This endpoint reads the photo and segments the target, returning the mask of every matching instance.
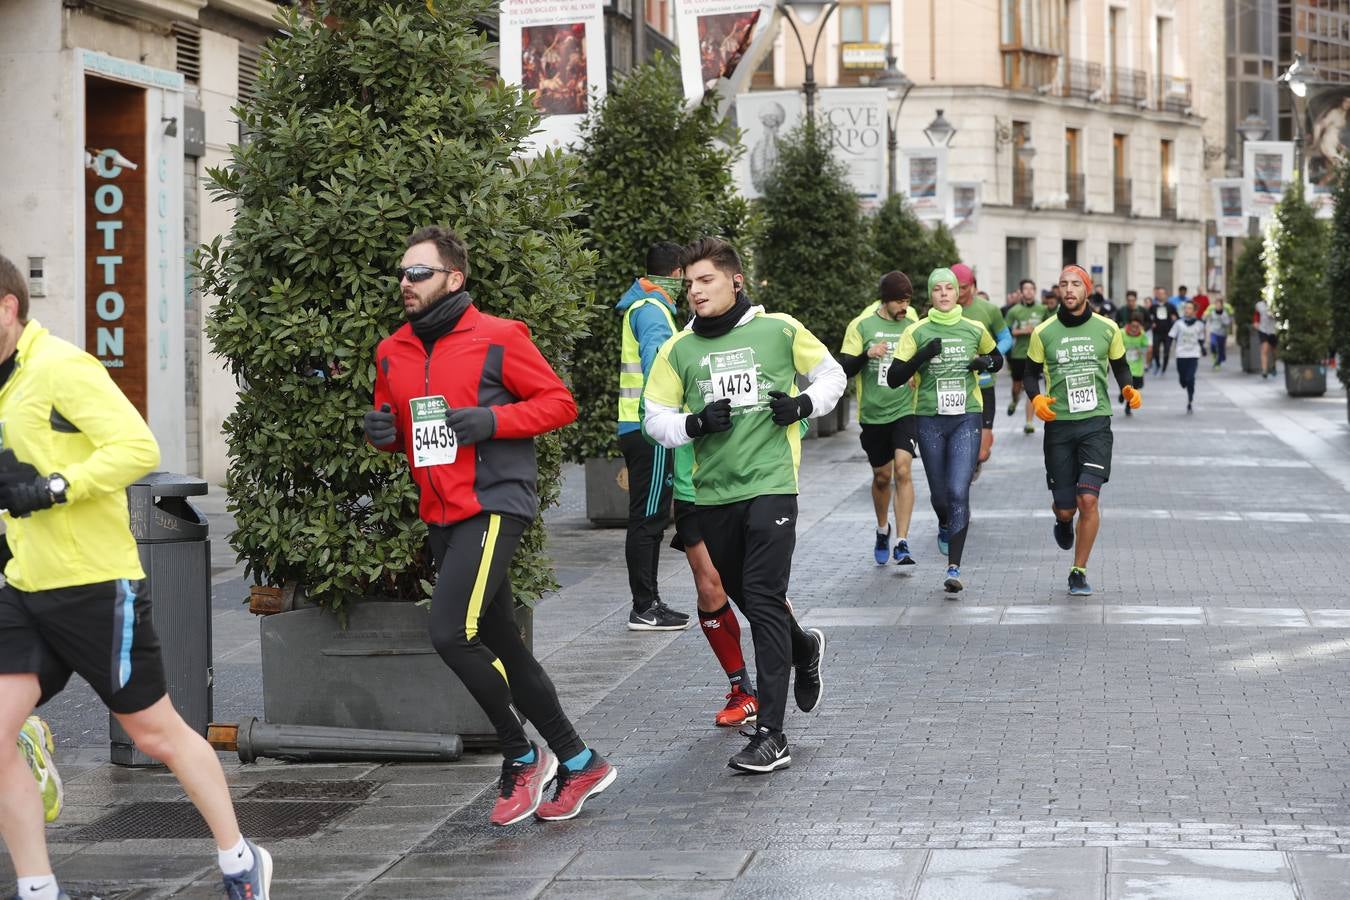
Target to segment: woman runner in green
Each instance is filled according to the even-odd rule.
[[[929,278],[929,294],[932,305],[927,315],[903,333],[887,376],[890,387],[898,388],[918,373],[917,406],[918,440],[932,503],[939,523],[938,546],[949,562],[943,587],[952,594],[963,590],[960,567],[969,521],[969,492],[980,449],[982,401],[976,372],[998,372],[1004,359],[985,325],[964,317],[958,302],[959,286],[955,274],[948,268],[934,269]]]

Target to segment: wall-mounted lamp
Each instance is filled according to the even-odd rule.
[[[177,117],[161,117],[161,123],[167,123],[163,125],[163,132],[164,136],[172,138],[178,136],[178,121]]]

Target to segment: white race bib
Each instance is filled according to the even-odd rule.
[[[759,400],[757,368],[754,361],[754,351],[750,348],[742,348],[737,350],[709,353],[709,368],[711,377],[713,401],[728,399],[733,408],[757,406]]]
[[[1097,391],[1095,378],[1091,373],[1066,376],[1066,388],[1068,399],[1068,409],[1070,413],[1090,412],[1096,409],[1098,405]]]
[[[414,398],[410,401],[413,445],[413,467],[423,467],[455,463],[457,456],[457,441],[446,421],[447,403],[442,395]]]
[[[878,385],[882,387],[889,387],[888,380],[888,376],[889,370],[894,361],[894,348],[889,342],[886,343],[887,351],[886,355],[880,358],[878,362]]]
[[[937,406],[938,415],[962,415],[966,413],[967,390],[965,378],[938,378],[936,386]]]

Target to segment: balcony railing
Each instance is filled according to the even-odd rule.
[[[1132,180],[1127,178],[1115,178],[1114,183],[1114,212],[1118,215],[1130,215],[1132,211]]]
[[[1082,212],[1085,211],[1086,205],[1085,177],[1084,173],[1069,173],[1066,178],[1066,209]]]
[[[1098,63],[1075,60],[1061,60],[1058,94],[1063,97],[1072,97],[1082,99],[1089,99],[1103,89],[1103,66]]]
[[[1177,186],[1165,184],[1161,186],[1161,195],[1160,216],[1165,219],[1175,220],[1178,218],[1177,201]]]
[[[1157,103],[1158,109],[1177,113],[1183,113],[1191,107],[1191,83],[1190,79],[1173,76],[1162,76],[1157,85]]]
[[[1147,75],[1142,71],[1117,67],[1109,71],[1110,80],[1106,92],[1112,103],[1135,105],[1148,102]]]
[[[1033,173],[1029,168],[1022,170],[1014,170],[1013,177],[1013,206],[1023,208],[1031,208],[1034,200],[1034,182]]]
[[[1014,90],[1035,91],[1043,93],[1053,90],[1056,80],[1060,58],[1058,53],[1032,48],[1005,45],[1002,49],[1004,69],[1004,87]]]

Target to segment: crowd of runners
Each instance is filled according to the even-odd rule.
[[[699,624],[730,687],[714,724],[740,728],[749,741],[727,764],[744,773],[770,773],[792,762],[785,730],[789,692],[800,712],[815,711],[824,696],[825,633],[799,625],[787,596],[794,550],[801,445],[810,419],[830,414],[853,381],[876,521],[871,563],[923,572],[934,548],[944,590],[954,599],[965,588],[961,567],[971,534],[971,486],[993,453],[999,372],[1010,373],[1009,417],[1025,396],[1025,432],[1041,426],[1055,543],[1073,554],[1066,585],[1071,596],[1091,595],[1087,564],[1100,527],[1099,499],[1111,472],[1113,403],[1129,415],[1140,407],[1145,376],[1175,367],[1191,408],[1199,357],[1221,364],[1232,319],[1217,299],[1200,309],[1185,293],[1106,305],[1084,269],[1068,265],[1046,292],[1027,279],[1001,308],[979,290],[974,267],[960,263],[913,276],[927,284],[927,309],[916,309],[911,275],[890,270],[849,324],[839,348],[828,348],[799,321],[750,296],[737,250],[720,239],[651,246],[641,275],[616,305],[622,320],[616,431],[629,473],[630,511],[624,552],[633,604],[626,625],[635,632],[685,630],[691,617],[664,604],[656,575],[668,525],[692,572]],[[266,899],[273,867],[268,852],[241,836],[219,761],[204,740],[183,723],[168,699],[145,579],[128,526],[125,488],[158,463],[158,448],[147,426],[95,359],[29,320],[26,278],[0,256],[0,425],[3,431],[0,507],[6,510],[5,585],[0,591],[0,830],[26,900],[60,900],[42,830],[59,813],[62,793],[51,732],[33,710],[59,693],[73,672],[86,679],[143,750],[170,767],[211,828],[228,897]],[[429,226],[411,235],[396,273],[406,322],[375,349],[376,389],[360,426],[369,445],[406,458],[438,571],[427,618],[431,644],[487,713],[505,756],[491,824],[567,820],[616,779],[618,770],[576,732],[551,681],[514,624],[509,562],[538,507],[533,439],[576,419],[574,398],[520,323],[480,312],[469,292],[470,248],[450,229]],[[936,548],[911,545],[915,460],[920,459],[937,528]],[[755,676],[752,680],[733,603],[749,623]]]

